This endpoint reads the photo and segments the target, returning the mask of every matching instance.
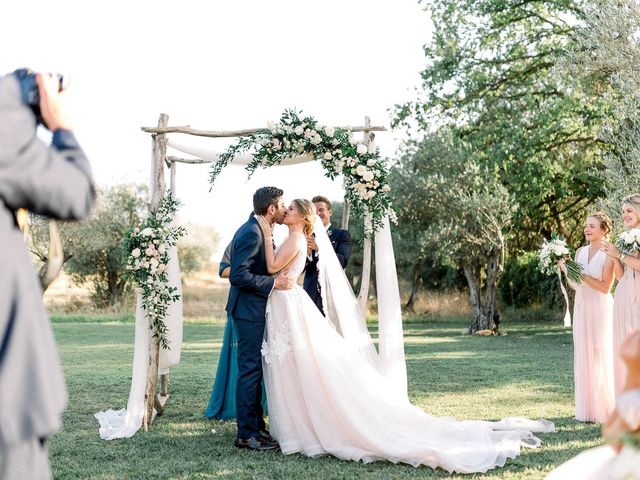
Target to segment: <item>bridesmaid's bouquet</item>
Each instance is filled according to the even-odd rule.
[[[640,228],[636,228],[623,232],[622,232],[617,240],[616,245],[622,255],[632,255],[640,252]]]
[[[560,237],[554,237],[549,241],[545,240],[539,252],[539,266],[541,271],[548,275],[555,275],[559,273],[558,261],[563,260],[566,267],[566,274],[568,279],[578,284],[582,281],[584,274],[582,266],[571,258],[571,252],[565,240]]]

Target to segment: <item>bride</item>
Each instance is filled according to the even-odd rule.
[[[290,278],[297,278],[302,273],[307,255],[306,236],[314,232],[320,253],[319,275],[326,319],[298,284],[289,290],[273,290],[267,305],[265,338],[262,349],[264,376],[269,407],[270,429],[285,454],[301,453],[312,457],[329,454],[342,459],[367,462],[384,460],[445,469],[450,472],[467,473],[483,472],[505,464],[506,460],[518,456],[521,445],[535,447],[541,443],[531,431],[554,431],[553,423],[543,420],[536,422],[522,418],[509,418],[499,422],[459,421],[453,418],[432,416],[409,402],[406,390],[384,372],[356,300],[336,257],[322,224],[316,217],[314,205],[304,198],[291,202],[284,222],[289,228],[289,236],[275,253],[271,247],[271,229],[266,221],[259,221],[265,240],[266,261],[270,274],[288,270]],[[357,329],[361,335],[351,335]]]

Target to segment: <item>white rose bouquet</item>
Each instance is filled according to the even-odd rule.
[[[617,240],[616,245],[622,255],[632,255],[637,254],[640,250],[640,228],[635,228],[621,233]]]
[[[557,275],[559,270],[558,262],[562,260],[565,262],[567,279],[579,284],[583,280],[584,273],[581,265],[571,259],[571,253],[565,240],[559,237],[554,237],[549,241],[545,240],[539,252],[539,266],[541,271],[548,275]]]
[[[162,348],[169,349],[166,337],[167,330],[163,321],[169,304],[179,299],[179,294],[175,293],[177,289],[168,284],[167,266],[169,261],[168,247],[175,245],[178,239],[186,233],[184,227],[176,227],[171,225],[178,203],[169,192],[160,202],[156,210],[150,213],[142,226],[129,231],[123,241],[123,261],[125,265],[125,277],[135,283],[142,291],[142,300],[145,311],[150,320],[153,335],[159,337]]]

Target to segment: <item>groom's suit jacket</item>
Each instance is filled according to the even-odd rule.
[[[331,226],[327,229],[327,234],[338,259],[343,269],[347,266],[352,250],[352,241],[350,233],[346,230],[335,228]],[[312,252],[310,260],[308,257],[305,267],[305,274],[303,284],[304,289],[323,313],[322,301],[318,279],[318,271],[317,267],[318,259],[318,252]]]
[[[66,400],[66,391],[52,329],[42,301],[42,291],[29,253],[13,213],[20,208],[56,219],[79,219],[87,216],[93,206],[95,195],[92,183],[89,163],[71,131],[59,130],[54,133],[51,146],[42,142],[36,134],[36,120],[30,108],[22,104],[19,85],[14,75],[0,77],[0,458],[7,447],[36,438],[45,437],[59,429]]]
[[[230,290],[226,310],[233,318],[264,322],[267,299],[273,287],[275,280],[268,272],[265,257],[263,236],[257,221],[253,216],[237,230],[231,244],[231,257]]]

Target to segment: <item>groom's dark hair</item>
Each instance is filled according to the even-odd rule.
[[[254,213],[260,215],[266,214],[270,205],[278,207],[278,202],[284,191],[276,187],[262,187],[255,192],[253,196],[253,201]]]

